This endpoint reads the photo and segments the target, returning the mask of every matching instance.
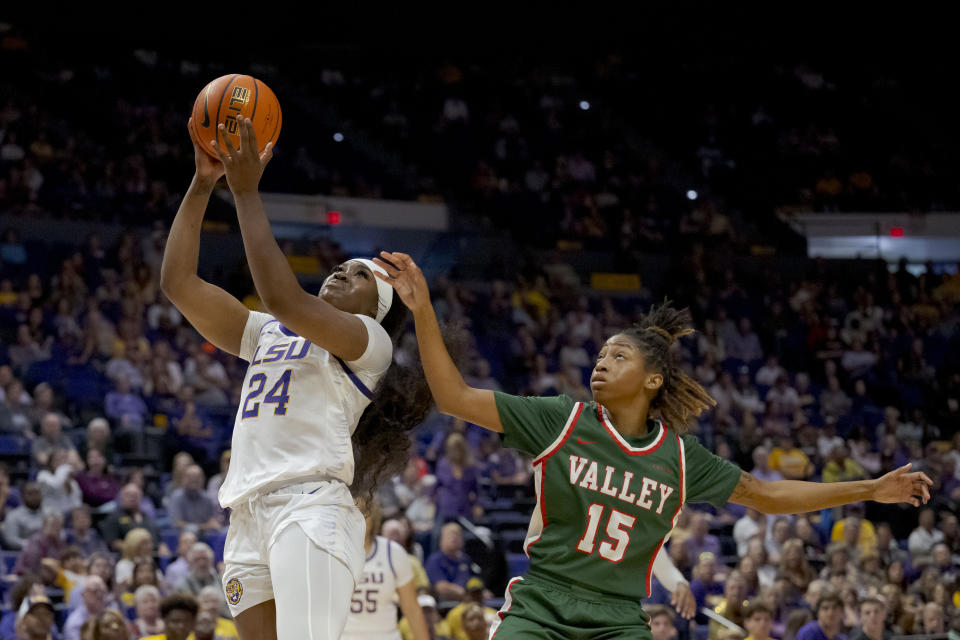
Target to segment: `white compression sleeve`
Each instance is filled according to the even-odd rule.
[[[653,574],[669,592],[673,592],[679,584],[687,584],[687,581],[679,570],[675,566],[672,562],[665,548],[661,547],[653,563]]]

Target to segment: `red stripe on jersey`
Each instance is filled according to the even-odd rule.
[[[631,456],[641,456],[650,454],[657,450],[663,443],[666,439],[666,435],[667,429],[662,423],[658,421],[660,433],[655,442],[644,447],[638,448],[631,447],[606,419],[602,407],[598,403],[597,408],[598,418],[617,445],[626,453]]]
[[[678,435],[674,434],[677,440],[680,463],[680,481],[681,486],[680,497],[680,502],[671,519],[671,528],[669,534],[673,529],[680,511],[684,505],[685,499],[685,468],[684,449]],[[646,574],[646,593],[648,597],[651,589],[651,581],[654,562],[662,547],[666,539],[665,535],[660,541],[651,557]]]
[[[529,548],[535,543],[541,539],[543,531],[547,525],[547,517],[545,505],[544,487],[546,480],[546,463],[549,458],[561,449],[572,433],[585,405],[582,403],[578,403],[574,411],[565,428],[565,433],[559,441],[552,447],[540,455],[534,463],[534,467],[538,468],[538,472],[540,477],[540,485],[537,497],[541,518],[541,530],[538,536],[524,544],[524,552],[529,556]]]

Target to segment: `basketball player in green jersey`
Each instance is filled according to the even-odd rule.
[[[705,390],[673,363],[669,347],[681,336],[691,333],[688,314],[666,304],[654,309],[631,328],[610,337],[601,348],[590,380],[594,402],[576,402],[568,397],[521,397],[468,387],[445,349],[423,274],[407,254],[383,252],[378,263],[390,276],[377,275],[391,284],[414,315],[421,358],[438,410],[503,434],[504,444],[534,455],[535,485],[538,504],[532,516],[525,548],[531,562],[527,575],[511,580],[492,640],[638,639],[652,637],[640,601],[648,595],[653,562],[685,503],[738,504],[769,514],[803,513],[864,500],[919,505],[928,501],[930,480],[924,473],[908,473],[909,464],[878,479],[827,484],[796,481],[763,482],[703,448],[695,436],[683,434],[695,417],[715,403]]]

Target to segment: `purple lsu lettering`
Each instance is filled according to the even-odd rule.
[[[258,359],[262,347],[258,345],[252,360],[249,366],[254,366],[300,359],[304,358],[307,354],[311,345],[311,341],[304,339],[297,339],[288,342],[284,342],[272,345],[266,351],[261,359]]]
[[[610,465],[604,465],[604,478],[602,487],[599,483],[599,463],[581,456],[569,455],[570,469],[569,483],[591,491],[601,493],[640,507],[649,511],[653,509],[658,514],[662,514],[666,501],[674,491],[673,487],[647,477],[642,478],[639,494],[630,493],[630,487],[634,474],[629,471],[621,471]],[[618,479],[616,486],[612,486],[611,482],[616,472]],[[658,503],[654,509],[654,500]]]

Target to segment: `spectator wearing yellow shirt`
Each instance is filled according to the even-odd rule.
[[[848,452],[845,445],[835,446],[831,453],[830,458],[823,470],[822,477],[822,482],[843,482],[856,480],[867,479],[868,475],[862,467],[848,456]]]
[[[197,597],[198,603],[198,627],[199,625],[199,614],[206,612],[213,615],[215,623],[214,634],[218,640],[222,638],[227,639],[234,639],[239,637],[235,623],[223,616],[224,611],[229,611],[226,607],[226,603],[223,588],[217,585],[210,585],[202,589]]]
[[[175,594],[165,598],[161,605],[161,614],[164,621],[165,633],[145,638],[144,640],[189,640],[193,638],[194,627],[199,609],[197,601],[192,595],[182,594]]]
[[[418,595],[418,602],[425,616],[431,640],[452,640],[452,635],[446,622],[440,616],[435,598],[427,593]],[[398,624],[398,628],[401,634],[402,640],[414,640],[409,622],[406,618],[402,618]]]
[[[857,515],[851,515],[833,524],[831,532],[831,542],[843,541],[849,548],[855,548],[862,554],[873,552],[877,551],[877,536],[875,528],[871,522]]]
[[[815,469],[808,456],[796,446],[791,435],[787,434],[780,437],[778,446],[771,451],[768,463],[770,470],[779,471],[786,479],[795,480],[805,480],[812,476]]]
[[[468,635],[463,627],[462,615],[471,605],[479,605],[487,622],[488,626],[497,619],[497,610],[483,606],[485,586],[481,578],[471,577],[465,585],[466,593],[464,601],[450,610],[445,619],[454,640],[468,640]]]

